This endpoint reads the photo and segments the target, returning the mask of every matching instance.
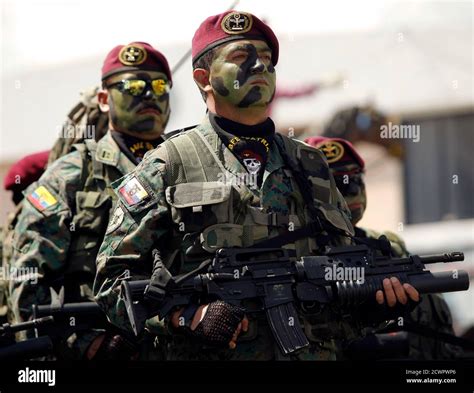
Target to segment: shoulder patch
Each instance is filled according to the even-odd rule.
[[[123,221],[124,217],[124,212],[120,204],[118,204],[114,212],[114,213],[109,222],[106,232],[107,235],[113,232],[120,226]]]
[[[45,186],[38,186],[27,198],[30,202],[34,206],[40,211],[47,209],[57,204],[58,202],[57,200]]]
[[[129,206],[133,206],[150,197],[148,193],[139,181],[134,175],[123,186],[118,189],[118,191],[125,200]]]

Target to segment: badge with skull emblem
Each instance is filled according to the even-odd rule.
[[[253,152],[249,151],[250,150],[246,150],[242,152],[243,162],[248,171],[251,175],[257,175],[259,172],[262,164],[261,162],[262,158]]]

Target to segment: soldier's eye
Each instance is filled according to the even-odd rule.
[[[245,60],[247,57],[247,53],[243,52],[236,52],[232,54],[231,59],[234,60]]]

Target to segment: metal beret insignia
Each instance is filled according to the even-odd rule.
[[[145,49],[141,46],[136,44],[131,44],[133,45],[128,45],[123,47],[120,51],[119,55],[119,59],[122,64],[130,66],[137,65],[144,63],[147,57],[147,53]]]
[[[252,16],[250,14],[237,12],[232,12],[225,16],[221,22],[221,26],[222,30],[228,34],[240,34],[245,33],[251,30],[253,22]]]
[[[326,157],[329,164],[336,162],[342,158],[344,154],[344,146],[340,143],[336,141],[323,141],[318,144],[315,147],[319,149],[323,152]]]

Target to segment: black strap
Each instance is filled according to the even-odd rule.
[[[339,236],[348,236],[345,232],[334,227],[323,217],[320,211],[316,208],[312,197],[313,193],[313,186],[302,166],[299,160],[292,157],[287,153],[284,138],[281,134],[275,133],[275,141],[279,149],[279,151],[286,165],[292,172],[295,180],[303,198],[305,205],[308,209],[312,221],[305,226],[299,229],[293,231],[289,231],[283,234],[270,239],[265,240],[256,244],[252,248],[271,247],[269,248],[279,247],[296,241],[306,237],[313,237],[321,248],[329,245],[331,241],[331,237],[327,235],[323,235],[321,232],[325,231],[330,234],[335,234]]]
[[[279,248],[290,243],[294,243],[298,240],[309,237],[315,238],[319,246],[323,247],[329,244],[330,240],[330,236],[321,234],[321,232],[328,229],[323,226],[323,225],[319,219],[317,221],[311,222],[307,225],[301,228],[297,229],[293,231],[287,231],[284,233],[257,243],[247,248]]]
[[[319,211],[315,208],[313,198],[312,199],[313,191],[313,187],[311,182],[306,175],[305,171],[303,169],[299,160],[294,158],[287,154],[284,138],[281,134],[276,133],[274,139],[279,149],[279,151],[288,169],[292,171],[294,178],[301,193],[306,206],[310,213],[311,217],[313,221],[319,220]]]
[[[355,236],[351,238],[358,244],[362,244],[366,245],[372,249],[379,250],[383,255],[388,257],[391,256],[391,250],[392,250],[390,242],[385,235],[382,235],[378,238],[361,237]]]

